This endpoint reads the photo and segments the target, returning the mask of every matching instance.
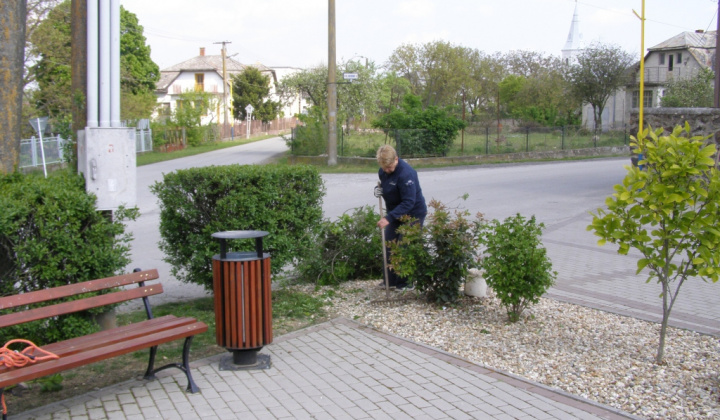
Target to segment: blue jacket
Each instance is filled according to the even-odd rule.
[[[406,215],[419,219],[424,218],[427,213],[427,207],[418,178],[417,173],[412,167],[400,158],[397,165],[393,173],[387,175],[381,168],[378,172],[384,199],[387,207],[387,213],[386,217],[390,223],[397,221],[401,216]]]

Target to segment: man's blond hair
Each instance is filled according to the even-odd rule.
[[[397,156],[396,150],[391,146],[386,144],[380,147],[377,152],[376,157],[379,164],[381,168],[385,168],[393,164]]]

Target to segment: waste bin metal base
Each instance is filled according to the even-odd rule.
[[[233,354],[222,357],[220,361],[219,368],[222,371],[252,370],[261,369],[269,369],[271,366],[271,360],[270,355],[264,354],[258,354],[258,350],[239,350],[232,352]]]

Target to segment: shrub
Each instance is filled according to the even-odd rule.
[[[523,310],[533,303],[537,303],[539,299],[554,282],[556,273],[552,271],[551,263],[546,254],[546,250],[542,247],[540,238],[543,224],[537,224],[534,215],[528,221],[518,213],[515,217],[507,217],[502,224],[497,220],[493,220],[487,227],[482,238],[482,242],[486,247],[486,254],[483,259],[482,265],[487,283],[494,291],[507,311],[510,321],[515,322],[519,320]]]
[[[271,253],[272,273],[277,273],[303,249],[311,245],[309,231],[321,223],[322,213],[321,203],[324,192],[322,180],[316,169],[310,166],[281,167],[277,166],[248,166],[230,165],[181,170],[165,175],[164,180],[153,185],[150,190],[159,197],[161,212],[160,218],[161,248],[166,256],[164,260],[172,265],[172,272],[179,280],[203,285],[207,290],[212,290],[212,257],[219,252],[219,242],[210,236],[216,232],[236,230],[256,230],[269,232],[263,243],[266,250]],[[227,244],[234,251],[254,251],[254,241],[242,240]]]
[[[137,217],[137,209],[120,209],[113,213],[112,219],[96,211],[94,195],[86,193],[83,177],[66,171],[56,171],[46,178],[40,176],[15,174],[0,177],[0,284],[0,294],[9,295],[76,283],[119,274],[129,263],[129,248],[130,234],[126,234],[123,221]],[[83,312],[40,323],[27,324],[16,328],[4,328],[0,334],[0,343],[13,338],[25,338],[40,344],[85,334],[94,330],[96,326],[90,313]]]
[[[312,234],[312,245],[301,250],[297,264],[298,281],[315,283],[319,285],[329,285],[356,279],[372,279],[382,276],[383,268],[382,245],[377,225],[380,216],[371,206],[354,208],[351,214],[344,214],[335,222],[325,221],[321,224],[318,230]]]
[[[428,216],[424,228],[410,220],[398,229],[403,236],[400,241],[394,241],[389,244],[391,251],[391,265],[398,274],[411,280],[416,288],[426,296],[428,300],[439,304],[456,303],[460,296],[460,287],[467,275],[469,269],[477,266],[476,252],[484,220],[481,214],[477,214],[475,220],[470,220],[468,211],[456,211],[452,215],[445,205],[433,199],[428,205],[435,210]]]

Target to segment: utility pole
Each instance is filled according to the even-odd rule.
[[[335,33],[335,0],[328,0],[328,88],[328,166],[337,166],[337,95],[336,72],[336,56]]]
[[[224,139],[227,129],[228,118],[227,99],[227,93],[229,85],[227,80],[226,61],[226,44],[232,43],[229,41],[222,41],[220,42],[216,42],[213,44],[222,44],[222,66],[223,88],[223,125],[222,136]]]

